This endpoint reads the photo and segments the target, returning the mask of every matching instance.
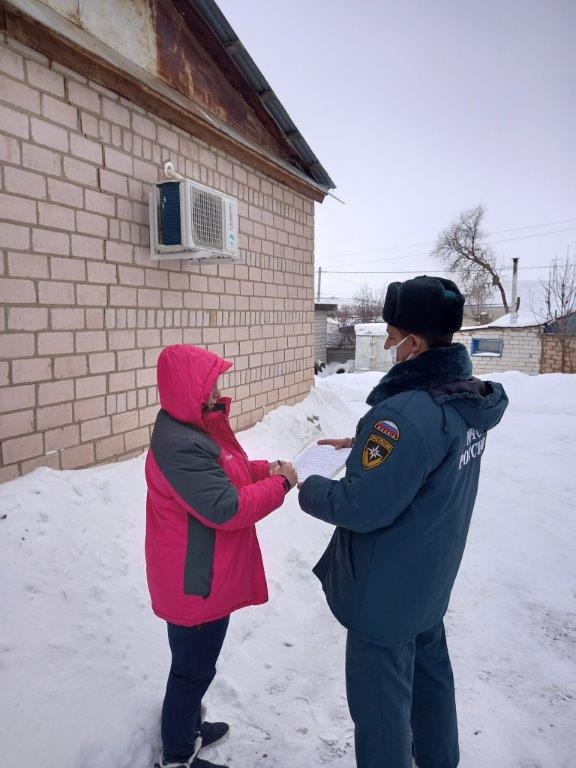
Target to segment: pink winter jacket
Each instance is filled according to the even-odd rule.
[[[213,411],[203,409],[218,377],[232,365],[209,351],[189,345],[175,345],[164,349],[157,362],[157,382],[161,404],[146,461],[147,498],[146,553],[147,577],[154,613],[170,623],[192,626],[221,618],[242,607],[266,602],[268,597],[262,558],[254,524],[280,506],[286,494],[283,476],[269,477],[268,461],[250,461],[234,436],[228,420],[231,399],[221,398]]]

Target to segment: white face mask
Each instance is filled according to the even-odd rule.
[[[410,337],[406,336],[397,344],[389,347],[388,351],[389,351],[391,358],[393,364],[396,364],[397,360],[397,351],[402,344]],[[410,359],[410,356],[406,359]]]

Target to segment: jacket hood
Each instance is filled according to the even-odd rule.
[[[417,390],[426,390],[440,407],[449,404],[455,407],[469,426],[479,430],[485,431],[495,426],[500,420],[508,404],[508,398],[501,384],[495,382],[483,381],[472,377],[472,364],[466,348],[462,344],[454,343],[449,346],[430,349],[412,360],[404,361],[393,366],[369,395],[367,403],[372,406],[389,397],[404,391]]]
[[[219,376],[232,366],[231,362],[223,359],[209,351],[195,346],[182,344],[166,347],[160,354],[157,365],[157,383],[161,407],[177,420],[191,424],[204,430],[202,411]]]
[[[503,387],[500,383],[470,378],[469,381],[449,383],[428,390],[430,394],[438,405],[442,406],[448,403],[456,409],[469,426],[477,430],[486,431],[492,428],[498,424],[508,404],[508,398]]]

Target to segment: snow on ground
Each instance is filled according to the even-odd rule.
[[[63,473],[45,468],[0,487],[0,576],[1,582],[0,679],[1,765],[50,768],[149,768],[159,740],[158,720],[169,659],[164,625],[149,610],[143,560],[144,500],[143,457],[119,464]],[[568,768],[575,765],[576,559],[574,555],[576,524],[574,457],[576,446],[576,376],[495,374],[507,389],[512,403],[501,425],[491,435],[483,461],[483,476],[468,546],[447,619],[459,704],[463,767],[470,768]],[[343,669],[344,632],[329,613],[311,569],[330,537],[330,527],[300,513],[294,491],[282,508],[258,526],[269,578],[270,603],[234,614],[215,681],[206,699],[211,716],[229,719],[234,732],[228,742],[205,756],[241,768],[354,767],[353,733],[346,706]],[[251,457],[288,458],[317,436],[349,436],[365,407],[364,398],[381,374],[367,373],[325,377],[301,405],[279,408],[240,437]]]

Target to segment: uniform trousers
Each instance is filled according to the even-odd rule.
[[[348,632],[346,652],[346,681],[349,709],[355,725],[355,747],[358,768],[412,768],[412,757],[419,768],[456,768],[459,761],[459,752],[456,707],[453,675],[446,642],[444,623],[440,623],[409,641],[386,647],[370,643],[353,631]]]

